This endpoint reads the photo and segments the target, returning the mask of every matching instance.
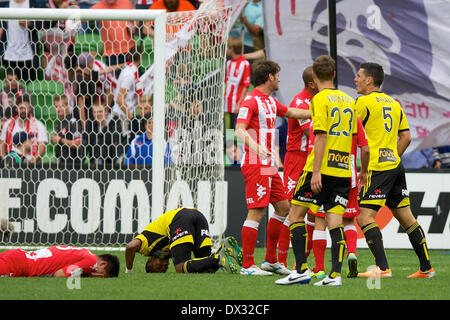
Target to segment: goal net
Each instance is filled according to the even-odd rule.
[[[198,208],[208,219],[212,238],[215,245],[223,238],[227,220],[227,186],[224,180],[223,147],[223,105],[226,51],[226,44],[230,23],[230,7],[209,4],[193,12],[167,13],[156,10],[16,9],[0,10],[1,32],[0,49],[2,56],[0,69],[1,109],[0,216],[1,220],[0,245],[8,246],[67,244],[101,248],[121,248],[164,212],[182,206]]]

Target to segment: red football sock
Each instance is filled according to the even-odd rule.
[[[347,257],[349,253],[352,253],[356,255],[357,237],[357,230],[355,226],[353,225],[346,225],[344,228],[344,232],[346,241],[347,249]]]
[[[313,244],[311,240],[312,240],[312,238],[314,230],[314,223],[309,221],[306,221],[306,228],[308,235],[307,249],[306,253],[306,257],[307,259],[312,249]]]
[[[327,242],[326,233],[326,231],[318,230],[314,230],[312,244],[312,250],[314,254],[315,264],[314,272],[317,272],[321,270],[324,270],[324,259]]]
[[[248,268],[255,264],[254,257],[254,252],[256,244],[258,232],[259,223],[255,221],[246,220],[241,230],[242,245],[243,255],[243,268]]]
[[[281,229],[282,229],[285,218],[274,214],[269,220],[267,226],[266,253],[265,260],[269,262],[269,263],[273,263],[277,262],[277,246],[280,235]]]
[[[289,250],[290,242],[290,235],[289,226],[283,223],[282,227],[281,227],[279,239],[278,244],[278,261],[284,264],[287,268],[287,258]]]

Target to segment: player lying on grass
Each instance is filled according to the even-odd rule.
[[[167,271],[170,257],[172,259],[177,273],[214,273],[220,268],[231,273],[237,273],[238,268],[231,258],[232,257],[242,266],[242,252],[234,238],[229,236],[216,253],[212,253],[212,242],[209,233],[209,225],[203,214],[196,209],[182,207],[165,213],[151,223],[137,236],[127,244],[125,252],[126,268],[127,273],[131,272],[136,252],[149,257],[145,267],[147,273],[153,272],[162,273]],[[192,252],[195,258],[191,258]]]
[[[116,255],[104,254],[98,256],[94,254],[87,249],[63,245],[58,245],[34,251],[27,251],[20,249],[16,249],[8,250],[0,254],[0,276],[15,277],[34,277],[38,276],[59,277],[81,276],[84,277],[117,277],[120,269],[120,264]]]

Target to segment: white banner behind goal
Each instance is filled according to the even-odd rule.
[[[3,222],[0,240],[2,245],[26,245],[69,244],[100,247],[124,245],[150,222],[166,211],[181,206],[197,207],[209,220],[211,234],[215,243],[222,238],[226,228],[227,210],[227,186],[224,180],[223,147],[223,109],[226,45],[231,15],[230,8],[214,6],[210,1],[208,7],[185,13],[166,13],[156,10],[7,9],[0,11],[2,30],[0,45],[1,113],[0,216]],[[15,232],[9,234],[6,220]]]

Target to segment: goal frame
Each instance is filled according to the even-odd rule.
[[[0,15],[0,20],[50,20],[54,21],[63,20],[85,20],[89,21],[96,20],[126,20],[131,21],[136,20],[145,21],[154,20],[154,79],[153,112],[154,123],[153,130],[153,146],[154,150],[152,160],[152,182],[164,181],[164,154],[165,150],[164,133],[165,105],[165,66],[166,50],[165,46],[167,14],[165,10],[148,10],[124,9],[118,10],[98,9],[94,10],[86,9],[57,9],[29,8],[20,10],[9,8],[2,8]],[[164,188],[157,183],[152,183],[152,192],[151,217],[158,217],[163,213],[164,207]]]

